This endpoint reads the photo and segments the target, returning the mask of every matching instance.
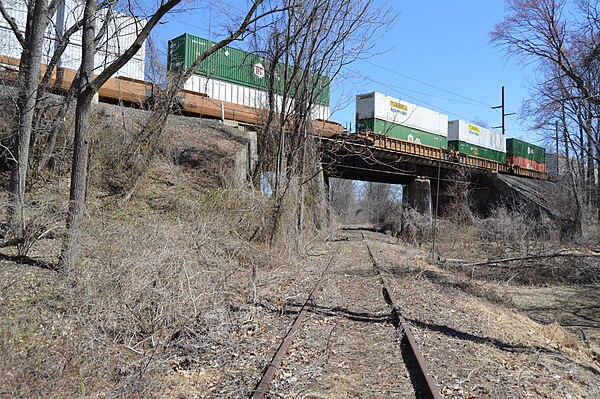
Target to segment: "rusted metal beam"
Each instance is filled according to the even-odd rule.
[[[310,295],[303,305],[299,313],[290,329],[281,343],[276,353],[267,367],[262,377],[250,395],[250,399],[263,399],[268,392],[271,384],[280,368],[287,351],[293,340],[301,328],[301,326],[309,310],[315,302],[316,297],[322,286],[326,275],[333,264],[334,256],[326,267],[317,283],[313,289]]]
[[[416,363],[417,368],[424,386],[420,387],[424,390],[423,394],[427,397],[433,399],[441,399],[442,397],[437,386],[430,373],[425,360],[410,330],[408,323],[401,314],[401,309],[397,302],[393,291],[389,285],[387,279],[384,277],[382,269],[372,253],[369,245],[367,244],[368,251],[371,257],[374,266],[382,282],[386,294],[392,306],[392,311],[398,322],[398,327],[402,332],[412,356]]]

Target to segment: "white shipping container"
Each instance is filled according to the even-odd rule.
[[[112,13],[106,34],[98,49],[95,58],[95,73],[99,73],[113,60],[130,46],[137,36],[138,31],[143,28],[145,21],[141,21],[124,14]],[[63,33],[79,20],[83,14],[84,2],[80,0],[64,0],[58,7],[52,21],[49,25],[44,43],[42,63],[47,64],[51,58]],[[7,22],[0,15],[0,54],[15,58],[20,58],[22,49]],[[76,70],[80,67],[81,59],[81,30],[70,37],[70,41],[57,66],[65,68]],[[117,72],[114,76],[125,76],[143,80],[145,76],[145,43],[129,62]],[[5,6],[8,12],[15,20],[22,33],[24,34],[27,14],[27,0],[5,0]],[[104,9],[97,21],[97,29],[101,25],[107,14]]]
[[[11,29],[7,27],[1,26],[0,29],[0,43],[1,55],[18,59],[21,57],[22,47]]]
[[[130,47],[145,24],[145,21],[136,19],[126,15],[113,13],[110,17],[107,27],[107,31],[105,35],[99,43],[98,50],[110,53],[121,54]],[[145,60],[145,45],[143,45],[133,58]],[[106,10],[104,10],[97,22],[98,27],[102,25],[106,19]]]
[[[453,120],[448,123],[448,141],[461,141],[481,147],[490,149],[502,152],[506,152],[506,140],[505,136],[498,132],[460,120]]]
[[[133,58],[112,76],[121,76],[144,80],[145,74],[144,68],[145,64],[143,60]],[[120,55],[113,53],[107,53],[99,50],[95,55],[95,69],[94,73],[98,74],[102,71]]]
[[[357,95],[356,102],[356,115],[357,119],[378,119],[413,128],[445,137],[448,137],[448,116],[444,114],[385,95],[377,92],[372,93]]]
[[[11,28],[0,27],[0,55],[2,55],[13,58],[17,60],[21,58],[22,48]],[[49,38],[45,38],[43,42],[42,53],[42,63],[47,64],[50,60],[54,52],[56,42]]]
[[[79,69],[81,62],[81,49],[80,45],[70,43],[65,50],[60,60],[59,67],[75,70]],[[144,80],[145,76],[145,72],[144,68],[145,64],[143,60],[135,58],[133,58],[128,62],[113,76],[121,76]],[[118,54],[110,54],[99,50],[95,55],[95,68],[94,73],[99,74],[111,62],[117,58]]]
[[[222,101],[229,102],[254,108],[265,109],[268,104],[268,96],[266,91],[261,90],[216,79],[208,78],[204,76],[196,75],[192,75],[184,85],[184,89],[200,93],[205,94],[209,97]],[[328,120],[330,116],[330,111],[329,106],[317,104],[313,105],[312,114],[313,119],[321,119]],[[277,111],[282,109],[283,97],[277,94],[275,97]],[[288,111],[293,105],[293,99],[289,104]]]
[[[65,31],[69,29],[83,17],[84,6],[84,2],[75,0],[64,0],[62,4],[58,7],[55,19],[56,33],[57,38],[61,38]],[[70,36],[70,43],[81,45],[82,37],[82,31],[80,29]]]

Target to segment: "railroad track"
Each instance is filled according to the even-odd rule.
[[[431,376],[426,362],[418,346],[407,322],[402,315],[401,308],[385,275],[385,271],[381,268],[367,243],[367,248],[372,259],[373,265],[381,279],[386,298],[392,309],[396,327],[402,330],[403,340],[409,351],[416,367],[412,368],[415,372],[415,377],[421,382],[417,385],[421,390],[420,394],[424,397],[436,399],[441,398],[439,391],[435,382]]]
[[[297,392],[314,393],[323,392],[328,389],[342,389],[337,383],[347,384],[349,393],[361,394],[360,390],[365,389],[364,397],[388,397],[397,394],[405,397],[413,393],[416,398],[441,398],[439,391],[429,372],[425,361],[417,345],[383,269],[366,242],[356,242],[356,248],[361,248],[361,265],[345,265],[343,261],[329,263],[301,308],[294,322],[251,393],[250,398],[280,397],[285,388],[285,382],[275,383],[282,373],[287,353],[295,346],[294,353],[307,351],[310,346],[312,353],[326,358],[320,366],[313,366],[312,374],[299,372],[304,380],[295,382]],[[358,251],[354,249],[348,252],[356,256]],[[341,375],[347,377],[340,382]],[[316,381],[303,381],[309,378]]]

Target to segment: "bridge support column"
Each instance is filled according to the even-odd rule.
[[[429,179],[416,179],[405,186],[404,194],[407,202],[410,206],[418,212],[424,215],[431,216],[432,214],[432,198],[431,183]]]

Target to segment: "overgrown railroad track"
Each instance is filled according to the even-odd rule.
[[[400,307],[379,263],[372,253],[367,242],[362,242],[363,233],[354,232],[359,241],[353,240],[352,245],[342,245],[337,260],[330,262],[304,304],[294,304],[298,309],[298,316],[251,394],[250,398],[277,397],[319,397],[328,396],[372,398],[381,397],[399,397],[440,398],[438,390],[428,371],[424,360],[401,313]]]

